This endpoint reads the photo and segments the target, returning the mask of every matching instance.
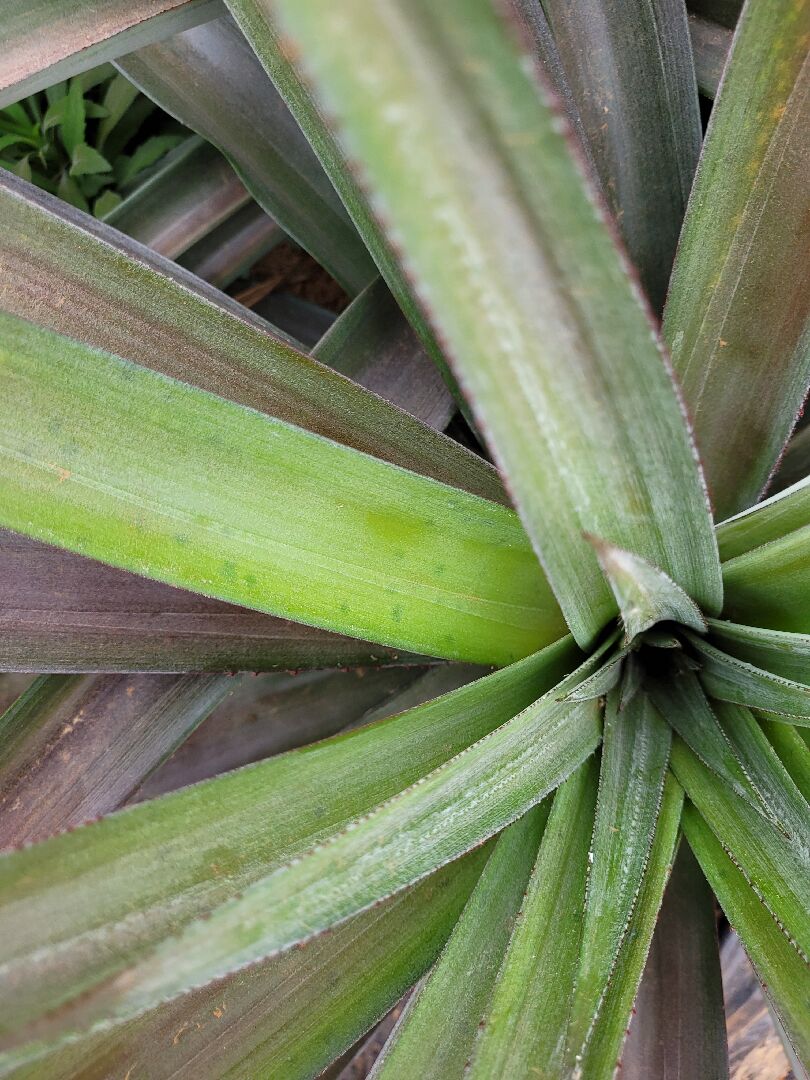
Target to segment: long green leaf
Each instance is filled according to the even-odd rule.
[[[684,672],[665,680],[657,680],[649,682],[649,691],[663,717],[705,765],[720,779],[731,786],[734,791],[758,810],[762,811],[761,796],[735,753],[697,679],[691,672]]]
[[[465,412],[470,412],[448,367],[441,345],[422,310],[406,269],[396,259],[396,243],[390,243],[338,143],[331,133],[306,84],[299,76],[283,42],[279,38],[271,5],[265,0],[230,0],[227,5],[287,106],[306,136],[345,206],[367,249],[401,309],[419,337],[450,391]]]
[[[285,1080],[307,1080],[341,1053],[385,1013],[430,964],[455,923],[487,857],[483,849],[439,871],[420,885],[343,924],[331,935],[164,1005],[138,1019],[52,1050],[30,1047],[0,1058],[0,1075],[23,1080],[46,1076],[51,1080],[108,1080],[112,1076],[192,1076],[200,1080],[217,1080],[224,1076],[283,1076]]]
[[[810,675],[810,635],[795,634],[732,623],[719,620],[709,620],[711,642],[727,653],[750,664],[786,678],[801,682]]]
[[[445,1080],[449,1077],[462,1076],[490,998],[530,876],[550,807],[546,800],[502,833],[445,949],[423,986],[416,990],[403,1017],[370,1074],[370,1080],[398,1080],[417,1076],[426,1080]],[[526,908],[520,915],[520,927],[525,927]]]
[[[197,137],[191,138],[163,163],[155,173],[104,217],[107,223],[170,259],[175,259],[248,202],[249,196],[241,182],[221,155],[210,145]]]
[[[675,774],[688,795],[789,941],[806,957],[810,954],[810,920],[808,916],[808,898],[810,894],[810,856],[808,849],[806,827],[806,805],[794,806],[789,791],[773,810],[781,823],[781,827],[766,820],[725,785],[718,785],[713,776],[685,744],[676,739],[673,744],[672,761]]]
[[[622,1057],[621,1080],[648,1080],[653,1077],[669,1080],[728,1080],[728,1053],[716,921],[712,894],[688,846],[682,843],[666,890],[643,978],[636,1001],[634,1015]]]
[[[587,762],[561,786],[554,798],[552,810],[518,922],[513,934],[474,1053],[470,1074],[473,1080],[488,1080],[492,1077],[555,1079],[562,1074],[566,1030],[579,954],[587,868],[597,784],[595,763]]]
[[[786,770],[806,801],[810,804],[810,748],[800,734],[789,725],[778,721],[763,719],[760,723],[768,739]]]
[[[505,508],[393,466],[9,316],[0,316],[0,369],[5,390],[0,406],[0,524],[127,569],[234,603],[398,647],[482,663],[508,663],[559,637],[564,629],[516,515]]]
[[[67,672],[104,672],[265,671],[416,662],[410,655],[216,601],[149,580],[0,529],[0,671]]]
[[[810,477],[721,525],[717,531],[723,563],[723,575],[726,597],[723,616],[737,622],[802,634],[810,634],[810,608],[805,600],[810,588]]]
[[[599,708],[595,703],[571,704],[559,702],[554,691],[348,828],[247,888],[243,895],[223,904],[204,921],[191,923],[177,938],[165,942],[133,969],[104,989],[103,1007],[114,1015],[126,1015],[253,961],[306,940],[418,880],[475,847],[536,805],[592,753],[601,738]]]
[[[254,198],[282,228],[321,263],[352,295],[362,290],[376,275],[376,268],[354,228],[338,196],[301,131],[233,21],[227,15],[119,59],[118,66],[146,95],[223,151]]]
[[[433,365],[382,279],[378,278],[342,313],[312,351],[314,358],[392,402],[437,430],[443,430],[455,411],[455,403],[437,368]]]
[[[805,0],[757,0],[743,9],[720,93],[714,106],[678,250],[664,318],[664,332],[690,413],[716,514],[721,519],[753,504],[761,494],[791,432],[810,383],[810,163],[810,4]]]
[[[634,551],[665,571],[710,614],[720,606],[720,580],[705,496],[676,394],[639,297],[546,100],[536,86],[509,33],[487,0],[453,0],[440,5],[389,0],[370,9],[360,0],[334,5],[323,0],[303,5],[283,0],[276,5],[282,29],[298,44],[325,107],[337,117],[349,152],[360,160],[369,183],[462,378],[577,640],[590,643],[617,608],[582,530]]]
[[[0,169],[0,262],[15,266],[15,274],[4,276],[0,307],[49,328],[348,445],[496,501],[506,501],[495,470],[483,460],[290,347],[286,341],[270,334],[266,323],[229,298],[108,227],[80,213]],[[155,337],[155,312],[160,312],[160,337]]]
[[[701,667],[699,675],[703,686],[710,695],[719,699],[780,714],[794,723],[810,725],[810,686],[771,673],[721,651],[702,639],[692,638],[692,643],[699,656]],[[805,672],[805,677],[810,679],[810,667]]]
[[[797,429],[787,445],[769,487],[769,491],[778,492],[806,478],[810,473],[810,427],[806,423]]]
[[[668,0],[628,0],[596,6],[589,0],[543,0],[601,186],[633,263],[655,311],[662,310],[677,241],[701,146],[701,124],[685,6]]]
[[[612,1080],[626,1036],[632,1009],[646,962],[666,885],[675,857],[683,798],[683,791],[669,772],[665,778],[657,826],[647,866],[636,905],[615,964],[594,1029],[579,1066],[579,1077],[600,1080]]]
[[[392,715],[430,698],[455,690],[483,674],[483,669],[467,665],[441,665],[433,667],[314,671],[294,674],[278,673],[240,680],[226,699],[187,740],[178,747],[174,754],[139,787],[131,801],[142,801],[331,736],[349,727],[366,722],[370,712],[374,719]],[[436,691],[412,702],[406,699],[406,692],[424,683]]]
[[[658,821],[671,741],[670,731],[647,694],[637,694],[620,714],[618,692],[614,689],[607,698],[598,796],[591,848],[579,964],[567,1036],[569,1064],[579,1064],[592,1035],[643,884]]]
[[[221,0],[130,0],[126,3],[100,4],[91,0],[37,0],[21,5],[15,0],[3,0],[0,4],[0,32],[5,46],[0,71],[0,108],[29,95],[156,40],[178,33],[222,14]]]
[[[725,913],[740,935],[769,1000],[805,1066],[810,1066],[810,1007],[808,1003],[808,972],[806,963],[792,947],[733,862],[695,808],[688,805],[684,812],[684,832]]]
[[[382,722],[144,804],[0,860],[0,999],[3,1011],[2,1038],[9,1043],[22,1043],[35,1034],[58,1033],[82,1026],[83,1009],[93,1001],[88,991],[133,963],[152,946],[245,887],[392,796],[508,720],[569,671],[576,651],[568,641],[446,696]],[[95,1009],[108,1016],[112,1003],[103,990],[95,999]]]
[[[0,849],[32,842],[119,808],[142,782],[148,777],[226,696],[234,682],[223,675],[111,676],[51,675],[38,679],[0,719]]]

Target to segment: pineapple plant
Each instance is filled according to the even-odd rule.
[[[197,135],[102,221],[15,173],[0,170],[0,584],[5,711],[0,718],[0,1076],[20,1078],[302,1077],[359,1075],[352,1054],[381,1020],[374,1078],[727,1078],[729,1060],[718,943],[718,912],[740,937],[796,1077],[810,1069],[810,850],[810,477],[802,411],[810,369],[810,3],[797,0],[701,0],[689,12],[680,0],[342,0],[251,0],[109,3],[3,2],[2,118],[11,125],[21,100],[106,63]],[[310,254],[352,299],[336,318],[297,303],[297,337],[288,310],[252,311],[222,289],[282,235]]]

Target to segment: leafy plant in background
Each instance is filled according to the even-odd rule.
[[[0,165],[49,192],[55,193],[72,205],[101,217],[114,208],[139,177],[184,138],[183,133],[173,129],[141,139],[138,134],[156,106],[110,65],[106,64],[0,108]]]
[[[725,1077],[728,1065],[713,894],[745,945],[799,1074],[810,1062],[808,795],[810,786],[810,482],[805,478],[761,502],[809,387],[810,5],[804,0],[759,0],[743,8],[703,144],[693,57],[682,4],[429,0],[229,0],[230,18],[199,4],[157,14],[145,3],[105,21],[71,0],[97,33],[94,48],[224,153],[261,207],[356,297],[309,355],[201,279],[11,175],[0,182],[2,260],[0,497],[7,670],[48,671],[1,718],[4,843],[35,842],[0,858],[0,1076],[313,1076],[337,1061],[414,986],[374,1077],[613,1077]],[[3,11],[15,86],[30,89],[79,62],[61,14],[43,3],[38,27]],[[460,395],[498,468],[440,432],[452,409],[429,410],[421,393],[435,362],[446,381],[430,402]],[[312,669],[240,684],[220,728],[200,723],[229,693],[229,670]],[[244,719],[270,693],[280,719],[264,742]],[[801,432],[788,453],[792,475],[807,476]]]

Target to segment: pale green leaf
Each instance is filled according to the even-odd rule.
[[[579,953],[586,878],[597,783],[595,763],[587,762],[558,789],[524,902],[474,1052],[470,1073],[472,1080],[489,1080],[493,1077],[555,1080],[562,1072],[565,1035]]]
[[[0,523],[9,528],[174,585],[292,619],[414,651],[484,663],[508,663],[559,637],[562,629],[541,572],[515,514],[498,505],[424,478],[12,317],[1,316],[0,364],[5,392],[0,402]]]
[[[663,330],[694,426],[696,438],[718,520],[749,506],[760,497],[786,443],[806,395],[810,378],[810,161],[810,66],[807,61],[810,8],[803,0],[757,0],[744,6],[721,88],[712,111],[668,293]]]
[[[79,1080],[108,1080],[112,1076],[192,1076],[197,1080],[218,1080],[225,1075],[260,1076],[282,1074],[285,1080],[307,1080],[351,1045],[389,1009],[430,964],[458,918],[487,854],[486,848],[448,866],[418,885],[349,921],[306,947],[270,960],[170,1002],[137,1019],[54,1049],[30,1046],[0,1058],[0,1074],[20,1080]]]
[[[536,656],[406,713],[147,803],[17,853],[0,858],[0,1029],[7,1044],[26,1042],[32,1031],[55,1035],[85,1025],[86,1015],[108,1017],[114,1006],[106,981],[138,961],[150,948],[272,870],[391,797],[524,709],[569,671],[576,651],[569,640]],[[575,744],[577,735],[571,727],[560,735]],[[48,1016],[60,1002],[63,1010]]]
[[[695,808],[687,806],[684,813],[684,832],[727,917],[740,935],[765,991],[797,1053],[806,1066],[810,1064],[810,1006],[807,992],[808,974],[806,963],[793,948],[734,863]]]
[[[637,694],[622,712],[618,713],[618,694],[614,689],[607,700],[596,814],[590,852],[581,949],[567,1036],[569,1065],[579,1066],[596,1025],[619,954],[641,891],[658,821],[671,741],[670,731],[647,695]]]
[[[74,177],[87,176],[109,172],[111,168],[110,163],[96,149],[81,141],[74,148],[71,157],[70,175]]]
[[[691,627],[699,632],[706,631],[706,621],[695,603],[668,575],[642,558],[597,537],[589,537],[603,571],[609,583],[617,603],[627,643],[660,622],[673,622]]]
[[[96,145],[99,150],[103,150],[105,142],[136,99],[138,91],[126,78],[119,74],[115,74],[104,91],[103,104],[107,112],[98,127],[96,138]]]
[[[465,908],[444,950],[424,984],[415,991],[404,1014],[372,1070],[369,1080],[406,1080],[417,1075],[422,1080],[440,1080],[461,1075],[470,1056],[480,1020],[485,1013],[533,867],[550,807],[548,799],[502,833]],[[526,909],[520,915],[520,927],[525,925]]]
[[[60,202],[0,171],[0,260],[16,265],[18,272],[4,278],[0,307],[64,334],[389,461],[497,501],[507,501],[497,475],[489,463],[293,349],[287,341],[271,334],[268,324],[174,264],[127,240],[117,231],[74,212]],[[160,349],[155,345],[154,312],[158,310],[161,321]]]
[[[631,549],[665,571],[710,614],[720,606],[719,572],[705,497],[682,411],[643,305],[544,94],[540,92],[511,36],[487,0],[454,0],[439,5],[391,0],[370,7],[359,0],[334,5],[323,0],[302,5],[283,0],[275,5],[282,31],[297,45],[324,107],[334,114],[348,153],[360,161],[380,214],[386,219],[467,391],[579,643],[591,642],[617,609],[582,530]]]

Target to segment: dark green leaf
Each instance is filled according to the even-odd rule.
[[[594,829],[591,844],[581,948],[567,1036],[569,1064],[579,1065],[593,1034],[622,945],[640,895],[658,822],[671,738],[669,730],[647,694],[637,694],[622,712],[618,713],[618,693],[614,690],[608,696],[605,713],[602,755]]]
[[[727,701],[781,714],[795,723],[810,725],[810,686],[771,673],[721,651],[704,640],[692,638],[692,643],[699,656],[701,665],[700,680],[709,695]],[[810,677],[810,667],[806,671],[806,677]]]
[[[371,1073],[370,1080],[391,1080],[418,1076],[422,1080],[445,1080],[449,1077],[462,1076],[501,967],[516,917],[524,902],[524,895],[551,804],[546,800],[501,834],[461,917],[433,971],[413,995],[402,1018]],[[523,930],[527,915],[525,905],[519,919]],[[548,894],[548,875],[541,879]],[[507,1074],[490,1072],[490,1076]]]
[[[706,630],[706,622],[698,607],[668,575],[642,558],[597,537],[589,537],[603,571],[614,594],[624,628],[625,641],[629,642],[662,621],[675,622],[702,632]]]
[[[657,825],[637,900],[607,985],[591,1037],[575,1075],[580,1080],[614,1077],[629,1024],[632,1008],[646,962],[665,888],[675,856],[683,798],[682,789],[668,772],[663,787]]]
[[[617,608],[582,530],[633,550],[661,568],[711,614],[720,606],[719,574],[705,498],[681,408],[640,298],[559,128],[559,122],[489,0],[455,0],[438,5],[390,0],[370,8],[360,0],[334,5],[323,0],[302,5],[285,0],[276,4],[281,28],[300,47],[324,108],[335,115],[350,154],[360,160],[380,212],[401,244],[403,257],[458,369],[572,629],[580,643],[591,643]]]
[[[810,922],[807,909],[807,898],[810,893],[810,861],[808,854],[806,831],[807,808],[798,792],[783,784],[783,799],[770,809],[781,825],[772,824],[724,784],[717,784],[715,777],[681,741],[676,739],[673,744],[672,757],[673,770],[690,798],[789,941],[806,959],[810,942]]]
[[[474,1051],[470,1075],[475,1080],[505,1077],[515,1080],[562,1075],[565,1036],[579,954],[587,868],[597,784],[596,766],[589,760],[561,786],[556,795],[531,880]]]
[[[806,801],[810,804],[810,749],[800,733],[787,724],[767,719],[760,720],[762,728],[786,770]]]
[[[503,724],[560,679],[573,661],[571,640],[399,716],[140,805],[94,824],[0,859],[0,997],[4,1040],[18,1045],[38,1032],[55,1035],[82,1026],[87,1014],[108,1016],[116,1006],[104,982],[138,961],[153,946],[272,870],[353,821]],[[561,738],[576,744],[577,731],[570,725],[560,731]]]
[[[806,963],[792,946],[695,808],[687,805],[684,814],[684,830],[706,876],[731,923],[738,931],[765,990],[784,1028],[788,1033],[799,1056],[806,1065],[810,1063],[810,1009],[808,1005],[807,985],[808,977]]]
[[[795,634],[736,624],[719,620],[709,620],[711,634],[710,641],[732,656],[785,678],[801,682],[810,675],[810,635]]]
[[[689,13],[689,27],[698,88],[704,96],[713,99],[716,95],[731,45],[732,31],[726,27]]]
[[[177,262],[192,273],[223,290],[238,277],[245,273],[265,254],[285,238],[279,225],[252,200],[182,255]],[[262,314],[258,310],[262,305],[256,305],[257,313]]]
[[[664,319],[664,332],[694,425],[697,442],[718,520],[752,505],[761,494],[789,436],[807,392],[810,375],[810,260],[806,259],[810,240],[810,75],[807,59],[810,8],[801,0],[759,0],[746,6],[739,22],[729,63],[711,116],[673,272]]]
[[[152,166],[171,150],[179,145],[184,140],[182,135],[163,134],[149,137],[135,149],[131,156],[123,156],[116,159],[115,173],[117,182],[124,187],[131,183],[142,172]]]
[[[60,133],[62,142],[68,154],[72,158],[80,144],[84,142],[85,134],[85,106],[81,84],[79,80],[74,78],[70,82],[67,94],[63,100],[64,104],[64,110],[60,120]]]

